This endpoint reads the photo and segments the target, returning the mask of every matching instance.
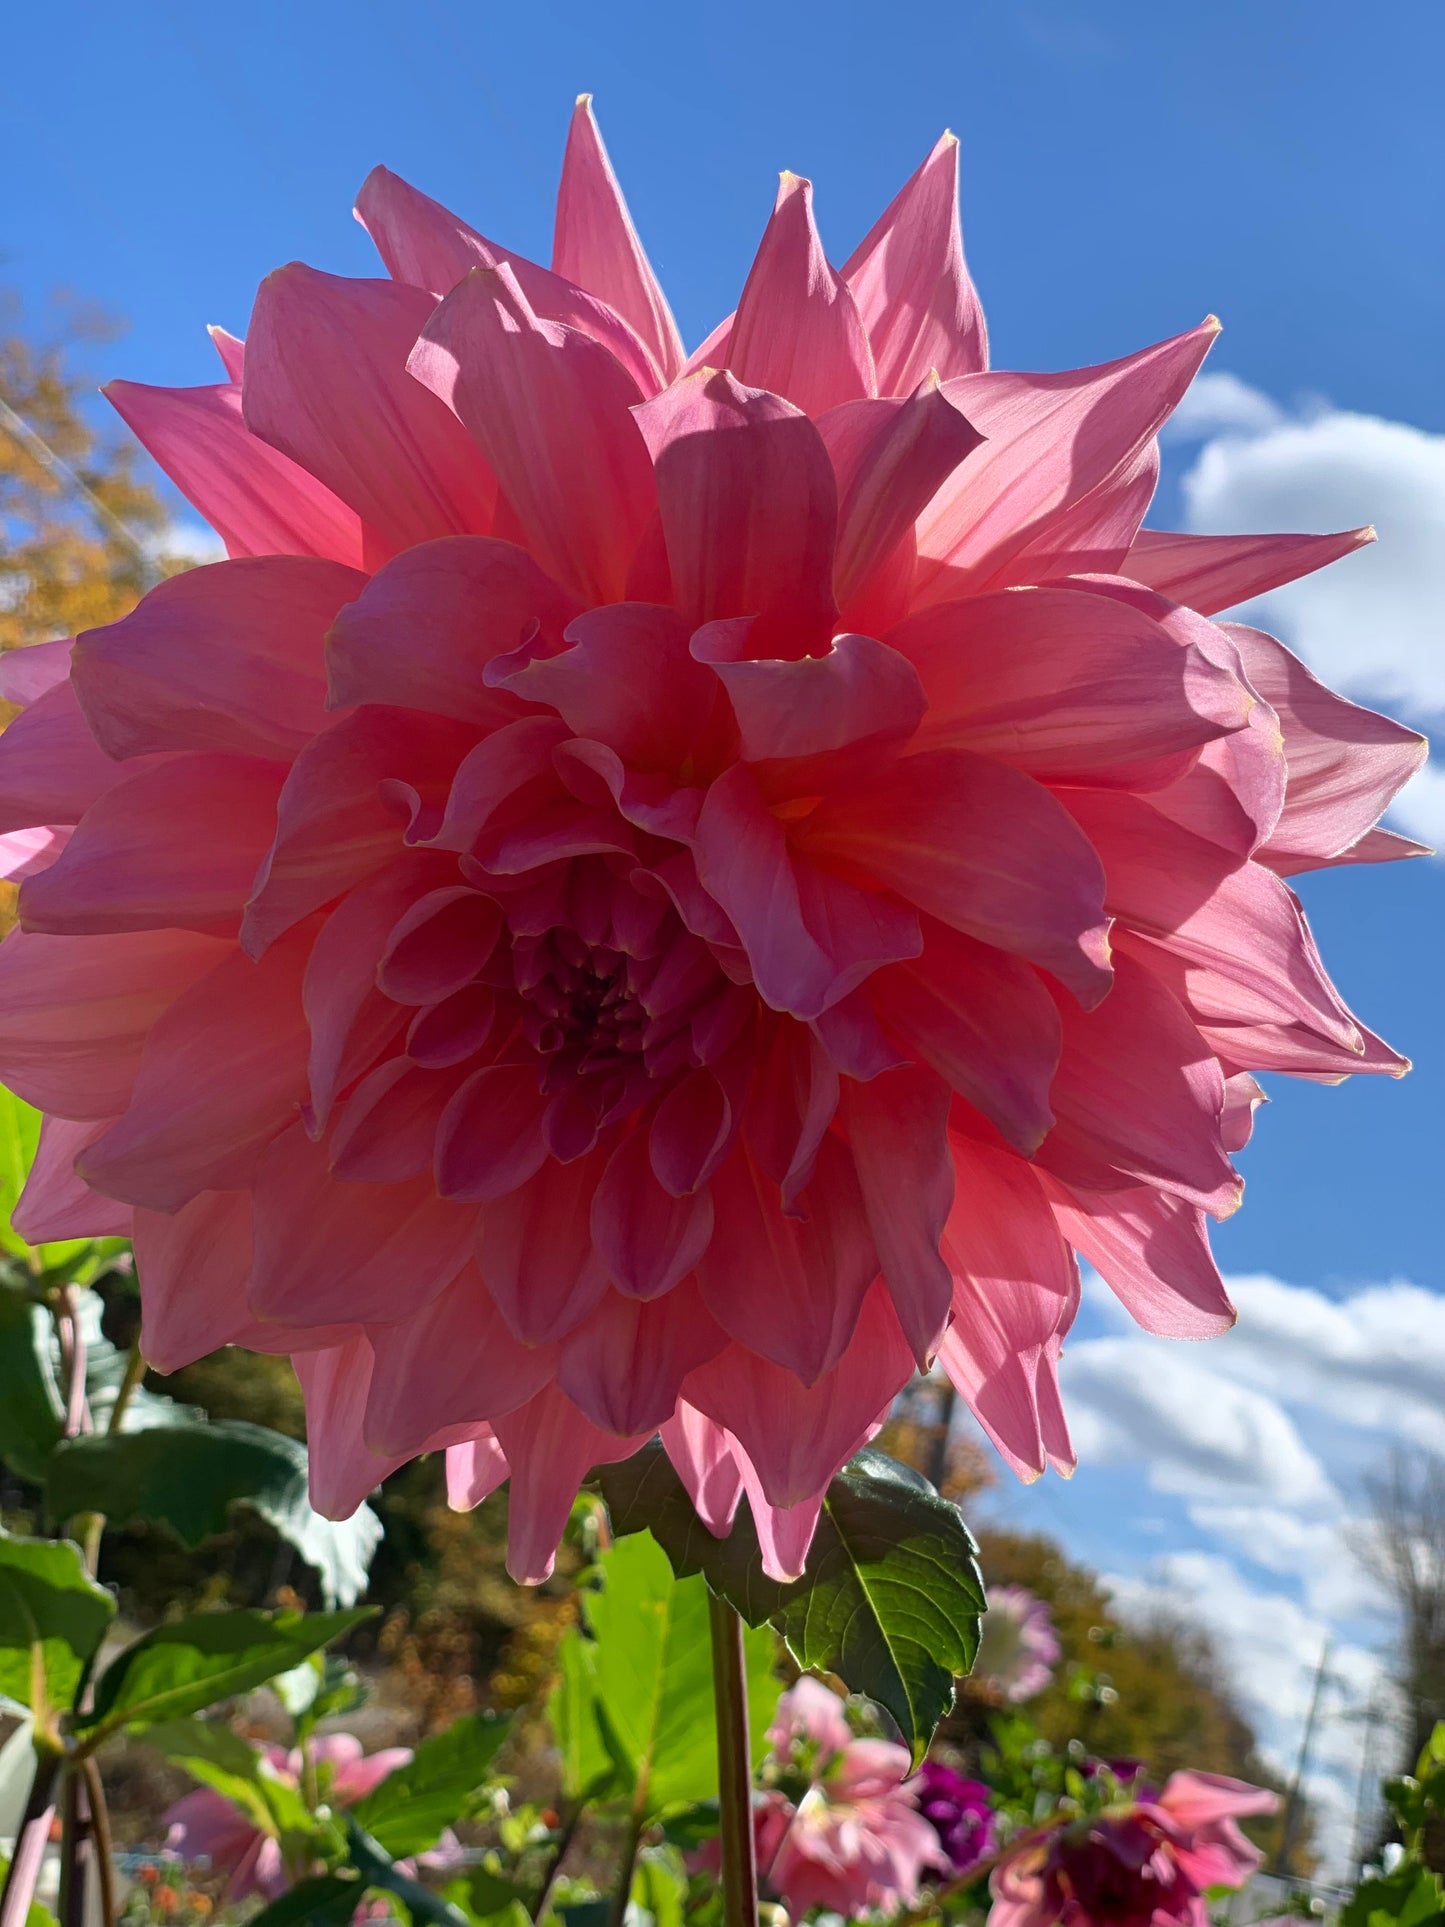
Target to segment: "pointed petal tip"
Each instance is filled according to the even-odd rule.
[[[591,92],[581,92],[576,97],[574,105],[574,113],[583,115],[590,116],[594,97]]]
[[[1212,338],[1218,336],[1223,330],[1224,323],[1217,315],[1210,313],[1202,321],[1199,328],[1199,332],[1207,334]]]
[[[1351,532],[1357,545],[1365,546],[1378,540],[1378,532],[1376,526],[1372,524],[1367,524]]]

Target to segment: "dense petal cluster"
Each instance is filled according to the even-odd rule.
[[[1279,1804],[1275,1794],[1223,1776],[1181,1771],[1170,1777],[1159,1796],[1026,1836],[1007,1852],[990,1879],[993,1898],[988,1927],[1209,1927],[1208,1889],[1241,1887],[1264,1858],[1239,1830],[1237,1818],[1273,1812]]]
[[[919,1810],[935,1831],[948,1862],[951,1875],[954,1879],[971,1871],[992,1854],[995,1844],[996,1818],[988,1785],[966,1778],[940,1761],[924,1760],[916,1777],[916,1797]]]
[[[1022,1703],[1042,1692],[1052,1679],[1062,1648],[1048,1605],[1030,1590],[1014,1584],[990,1588],[976,1663],[970,1677],[970,1686],[1014,1704]]]
[[[1026,1477],[1074,1463],[1054,1371],[1088,1257],[1146,1329],[1201,1337],[1233,1319],[1204,1232],[1240,1200],[1234,1166],[1266,1070],[1322,1080],[1404,1066],[1348,1013],[1322,970],[1287,875],[1411,853],[1374,822],[1423,754],[1417,736],[1328,692],[1275,640],[1210,614],[1344,554],[1369,536],[1190,537],[1142,531],[1161,427],[1213,341],[1213,321],[1116,362],[1053,375],[993,371],[957,224],[955,143],[945,136],[838,272],[822,252],[808,182],[786,175],[735,312],[687,359],[583,101],[569,134],[551,269],[507,251],[382,169],[357,204],[391,278],[354,281],[292,264],[262,284],[246,343],[216,332],[226,380],[193,390],[112,385],[114,405],[225,543],[231,559],[163,582],[125,620],[6,665],[22,713],[0,744],[0,824],[21,889],[19,930],[0,949],[0,1076],[48,1114],[19,1221],[32,1238],[133,1231],[143,1287],[146,1356],[166,1370],[226,1342],[294,1354],[307,1396],[317,1504],[344,1513],[397,1462],[445,1445],[458,1504],[512,1478],[512,1570],[542,1576],[581,1477],[659,1430],[710,1529],[724,1533],[746,1491],[774,1572],[799,1571],[822,1491],[917,1366],[938,1356],[1007,1461]]]

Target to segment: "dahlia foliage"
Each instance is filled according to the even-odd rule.
[[[114,384],[111,401],[227,546],[231,559],[163,582],[123,622],[28,651],[10,668],[31,700],[0,746],[0,830],[13,830],[22,926],[0,949],[0,1076],[47,1113],[40,1158],[16,1221],[30,1239],[132,1231],[143,1285],[145,1355],[165,1371],[227,1342],[294,1354],[307,1397],[317,1505],[342,1515],[400,1461],[443,1445],[460,1505],[511,1477],[512,1571],[542,1577],[581,1479],[659,1430],[710,1529],[725,1532],[746,1490],[774,1573],[799,1572],[824,1488],[915,1369],[937,1355],[1008,1462],[1025,1477],[1074,1464],[1054,1371],[1088,1257],[1147,1330],[1203,1337],[1233,1320],[1203,1229],[1235,1208],[1259,1070],[1323,1080],[1405,1068],[1330,987],[1285,876],[1411,853],[1374,823],[1423,752],[1417,736],[1328,692],[1279,642],[1210,614],[1343,555],[1369,534],[1231,538],[1140,531],[1157,470],[1155,436],[1214,340],[1214,321],[1104,366],[1050,375],[993,371],[957,228],[955,142],[946,135],[838,272],[822,253],[808,181],[786,174],[735,312],[688,358],[583,100],[570,127],[550,270],[499,247],[383,168],[357,204],[391,278],[350,280],[291,264],[262,284],[246,343],[217,332],[226,380],[192,390]]]

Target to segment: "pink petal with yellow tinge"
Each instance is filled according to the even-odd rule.
[[[360,515],[316,476],[251,430],[244,419],[241,390],[235,385],[173,389],[116,380],[102,392],[182,494],[222,538],[232,558],[287,554],[323,558],[354,568],[363,567],[367,538]]]
[[[1202,535],[1140,530],[1119,571],[1206,616],[1235,606],[1325,566],[1376,539],[1374,529],[1368,527],[1333,535]]]

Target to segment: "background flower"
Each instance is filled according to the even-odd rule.
[[[1062,1650],[1047,1604],[1024,1586],[1006,1585],[989,1589],[977,1658],[969,1680],[974,1686],[1017,1704],[1032,1698],[1048,1686]]]

